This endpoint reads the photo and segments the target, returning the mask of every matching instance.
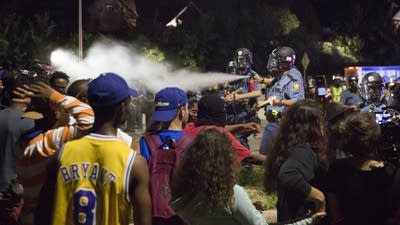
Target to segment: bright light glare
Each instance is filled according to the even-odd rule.
[[[56,50],[52,52],[51,55],[50,59],[53,64],[55,63],[56,64],[63,62],[62,61],[65,57],[64,58],[65,54],[61,51],[63,50]]]

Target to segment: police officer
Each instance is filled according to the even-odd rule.
[[[229,63],[227,70],[229,73],[243,76],[243,78],[235,81],[228,84],[228,92],[225,97],[228,101],[226,105],[227,115],[228,116],[227,121],[229,125],[235,124],[239,124],[251,122],[260,122],[255,111],[252,111],[252,107],[257,103],[257,97],[261,95],[261,85],[255,81],[254,76],[258,74],[252,69],[253,61],[253,57],[251,52],[246,48],[240,48],[235,51],[234,60]],[[248,141],[247,137],[252,133],[245,133],[236,136],[245,147],[249,147]],[[235,98],[236,95],[255,94],[247,98]]]
[[[308,89],[306,93],[305,93],[307,96],[307,98],[314,99],[318,98],[317,97],[317,95],[316,80],[313,78],[309,78],[308,80],[307,87]]]
[[[291,105],[296,101],[304,98],[304,89],[303,78],[301,74],[294,66],[296,56],[294,50],[289,47],[279,47],[274,49],[269,56],[267,67],[271,78],[262,77],[257,74],[253,76],[256,82],[268,85],[265,94],[266,101],[259,104],[259,107],[266,104],[265,110],[268,123],[265,129],[259,151],[262,154],[266,154],[277,130],[279,121],[285,108]],[[233,94],[225,96],[226,101],[238,100],[243,99],[260,96],[263,94],[261,90],[242,94]]]
[[[400,140],[398,137],[400,130],[400,114],[394,105],[387,103],[384,97],[384,82],[380,74],[375,72],[372,72],[365,74],[362,80],[360,92],[363,99],[363,105],[360,112],[370,112],[374,114],[376,122],[380,125],[381,131],[381,141],[378,147],[378,152],[383,159],[396,165],[399,165],[399,157],[398,150],[400,147]]]
[[[360,110],[363,112],[382,113],[385,107],[386,107],[386,103],[384,97],[384,85],[383,80],[380,74],[375,72],[370,72],[365,74],[362,80],[361,84],[360,93],[362,98],[362,102]]]
[[[294,66],[296,56],[294,50],[289,47],[278,47],[272,51],[269,57],[267,68],[270,73],[274,78],[272,82],[271,82],[265,95],[268,103],[265,107],[265,111],[268,122],[267,126],[265,128],[259,151],[262,154],[266,154],[270,148],[278,128],[278,123],[282,116],[284,110],[298,100],[304,99],[304,87],[302,75]],[[265,82],[263,78],[263,82]]]
[[[332,96],[332,101],[339,104],[341,96],[344,91],[345,91],[346,87],[344,84],[344,78],[340,75],[334,75],[333,78],[333,85],[331,85],[330,89]]]
[[[235,51],[234,60],[229,63],[227,71],[232,74],[244,76],[244,78],[233,82],[229,83],[229,90],[239,94],[248,93],[261,90],[261,85],[256,82],[254,76],[258,74],[252,69],[253,63],[253,57],[252,53],[246,48],[240,48]],[[256,96],[250,98],[248,103],[250,106],[254,105],[257,101]]]
[[[388,103],[388,106],[393,108],[399,111],[400,111],[400,79],[399,82],[395,83],[395,85],[392,92],[390,100]]]
[[[353,74],[348,77],[348,82],[349,88],[342,93],[340,99],[340,103],[351,106],[358,107],[362,101],[362,99],[361,99],[358,87],[358,76]]]

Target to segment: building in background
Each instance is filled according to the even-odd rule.
[[[112,33],[117,32],[128,27],[128,28],[132,29],[136,27],[136,23],[138,15],[136,8],[135,0],[95,0],[89,5],[88,9],[88,18],[87,25],[88,23],[87,31],[95,31],[103,33]]]

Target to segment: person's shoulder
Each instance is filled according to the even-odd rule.
[[[302,73],[295,67],[292,67],[289,71],[289,73],[300,74]]]
[[[294,68],[291,68],[288,72],[289,75],[293,76],[293,78],[298,79],[302,79],[302,75],[301,73],[297,68],[293,67]]]
[[[84,143],[88,143],[92,140],[86,137],[90,135],[86,135],[84,136],[83,136],[79,138],[73,139],[68,141],[64,144],[64,148],[68,146],[68,147],[78,145],[78,146]]]
[[[312,153],[312,150],[310,146],[306,144],[299,144],[301,145],[297,145],[293,147],[292,148],[292,152],[309,152],[311,151]]]
[[[161,136],[172,136],[183,133],[184,132],[183,128],[182,130],[176,130],[164,129],[162,130],[157,133],[156,134],[156,135]]]
[[[343,92],[343,94],[352,94],[352,93],[349,89],[345,89]]]
[[[189,132],[197,127],[195,126],[194,122],[190,122],[186,124],[184,128],[184,132]]]
[[[147,162],[145,158],[139,154],[136,154],[134,161],[134,167],[138,168],[142,168],[147,167]]]
[[[188,134],[199,133],[205,129],[213,128],[218,129],[220,128],[214,125],[203,125],[197,126],[192,122],[190,123],[189,123],[185,126],[184,130],[184,134],[186,135]]]
[[[133,138],[131,136],[120,129],[118,127],[117,131],[117,135],[116,136],[124,142],[130,146],[132,145],[132,142]]]
[[[247,193],[243,187],[237,184],[235,184],[233,188],[235,193],[239,193],[242,192]]]
[[[241,186],[236,184],[233,188],[233,197],[235,205],[243,203],[244,198],[245,199],[249,199],[248,194],[245,189]],[[236,208],[235,206],[234,208]]]
[[[317,156],[316,154],[309,145],[298,145],[294,147],[290,150],[290,158],[307,158],[311,157],[313,158]]]

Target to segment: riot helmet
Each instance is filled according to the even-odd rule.
[[[348,83],[349,87],[355,89],[353,88],[357,88],[358,82],[358,76],[354,74],[350,75],[349,75],[348,79]]]
[[[396,83],[392,93],[392,98],[390,100],[388,105],[393,108],[394,108],[399,111],[400,111],[400,83]]]
[[[343,76],[339,75],[341,74],[337,74],[332,76],[333,82],[333,86],[338,88],[343,84],[341,83],[345,81],[344,80]]]
[[[226,73],[231,74],[235,74],[235,70],[234,61],[229,61],[228,65],[226,69]]]
[[[292,48],[284,46],[282,47],[278,47],[273,50],[269,56],[269,58],[267,64],[267,70],[272,74],[270,75],[275,76],[282,72],[288,70],[294,66],[295,60],[296,59],[295,52]]]
[[[366,74],[365,74],[362,80],[361,85],[361,96],[366,102],[370,103],[378,101],[382,98],[384,91],[384,85],[383,80],[380,74],[375,72],[370,72]]]
[[[313,78],[309,78],[308,81],[308,88],[315,88],[316,86],[316,80]]]
[[[308,87],[308,93],[310,96],[314,96],[316,93],[316,80],[313,78],[309,78],[307,83]]]
[[[239,69],[250,69],[253,63],[252,54],[247,48],[240,48],[235,51],[234,62],[236,68]]]

